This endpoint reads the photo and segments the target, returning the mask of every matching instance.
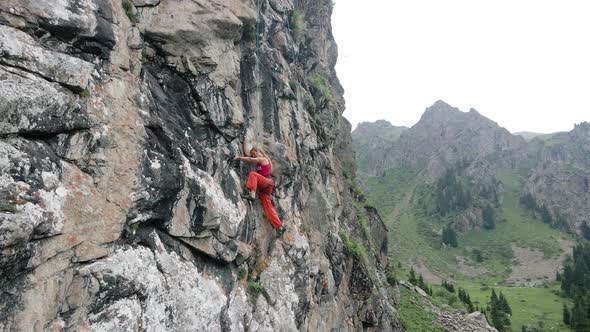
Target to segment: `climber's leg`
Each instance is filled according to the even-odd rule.
[[[260,200],[264,211],[267,218],[272,227],[276,229],[279,228],[283,226],[281,221],[278,216],[272,204],[270,195],[262,191],[259,195]]]
[[[282,224],[272,204],[270,195],[272,194],[273,182],[272,180],[263,176],[258,173],[254,172],[250,172],[246,186],[247,190],[251,192],[255,192],[258,188],[260,190],[259,197],[264,211],[266,216],[273,228],[281,228]]]
[[[269,180],[263,176],[258,173],[254,172],[250,172],[248,178],[246,185],[247,190],[248,190],[251,194],[256,192],[257,188],[264,188],[267,184]]]

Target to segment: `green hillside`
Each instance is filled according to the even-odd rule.
[[[442,279],[452,280],[455,284],[467,290],[480,305],[485,305],[489,299],[491,287],[501,290],[506,296],[513,308],[512,325],[513,330],[520,330],[522,325],[540,328],[541,325],[544,331],[566,331],[567,329],[561,322],[562,304],[571,302],[559,296],[559,286],[548,280],[538,287],[509,287],[506,282],[513,270],[513,257],[512,246],[534,249],[542,253],[544,258],[553,259],[563,254],[559,241],[570,240],[568,236],[536,219],[519,203],[520,193],[523,178],[513,170],[503,170],[497,173],[504,190],[502,202],[496,210],[498,221],[494,230],[476,229],[459,235],[457,248],[443,246],[441,242],[441,230],[445,222],[452,218],[438,218],[427,215],[417,203],[423,190],[417,189],[424,184],[419,184],[415,173],[400,171],[390,171],[383,177],[372,177],[367,179],[365,186],[368,200],[380,211],[389,228],[390,254],[391,261],[415,265],[422,265],[422,271],[427,279],[429,273]],[[477,262],[478,250],[483,261]]]
[[[581,315],[587,306],[585,302],[575,298],[583,294],[578,283],[568,298],[563,297],[556,281],[557,271],[563,271],[570,278],[569,270],[563,268],[576,242],[590,240],[590,227],[586,224],[590,211],[590,123],[577,123],[572,131],[531,137],[526,140],[472,109],[466,113],[440,100],[425,110],[419,121],[412,127],[401,130],[387,122],[362,123],[352,134],[360,185],[365,191],[369,203],[377,208],[389,229],[389,256],[396,266],[401,266],[395,274],[404,281],[412,268],[430,284],[448,287],[448,282],[469,292],[482,310],[487,310],[489,301],[488,322],[504,331],[568,331],[562,323],[563,305],[567,304],[579,317],[574,322],[577,330],[587,322]],[[456,308],[452,294],[437,294],[430,295],[433,304]],[[587,268],[580,262],[577,274],[580,281]],[[492,288],[506,296],[490,300]],[[466,301],[462,292],[463,304],[472,311],[476,306]],[[512,324],[510,329],[501,328],[510,320]],[[506,302],[514,308],[511,313]],[[417,322],[426,318],[416,317]]]
[[[571,307],[571,300],[563,298],[559,295],[560,291],[560,287],[558,283],[549,283],[544,287],[511,287],[499,286],[494,288],[497,292],[501,292],[505,295],[513,310],[513,314],[511,318],[513,331],[521,331],[523,325],[530,327],[535,327],[544,331],[569,331],[568,327],[563,324],[562,319],[562,307],[564,302]],[[481,282],[464,280],[460,283],[463,288],[467,290],[473,300],[481,305],[489,301],[491,287],[482,284]]]

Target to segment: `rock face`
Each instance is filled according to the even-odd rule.
[[[0,2],[0,290],[0,331],[80,331],[206,330],[217,331],[355,331],[359,330],[402,331],[392,294],[382,272],[388,263],[386,229],[377,213],[369,208],[360,209],[349,180],[355,175],[349,124],[340,116],[344,108],[343,91],[334,72],[337,50],[330,29],[331,1],[243,0],[110,1],[106,0],[36,1],[9,0]],[[251,203],[240,198],[249,168],[230,161],[234,155],[241,154],[243,136],[266,151],[274,162],[275,195],[272,199],[288,231],[277,239],[258,202]],[[354,255],[347,247],[352,243],[365,248],[366,255]]]
[[[409,297],[406,299],[402,299],[402,301],[410,301],[411,305],[415,306],[428,313],[432,313],[433,320],[432,321],[433,326],[448,332],[497,332],[497,329],[489,325],[485,315],[478,311],[468,313],[464,311],[454,310],[445,304],[442,308],[432,303],[427,293],[419,287],[413,285],[407,281],[401,280],[400,285],[419,295],[417,298]],[[447,311],[452,309],[452,312]]]
[[[400,137],[408,128],[406,127],[397,127],[384,120],[380,120],[373,123],[364,122],[359,124],[352,134],[353,142],[353,147],[356,152],[358,166],[365,171],[365,176],[374,175],[379,171],[386,169],[387,165],[381,165],[377,166],[372,163],[376,161],[386,162],[381,157],[389,154],[392,147]]]
[[[435,322],[442,327],[445,331],[452,332],[470,332],[474,331],[489,332],[497,332],[497,330],[488,324],[485,315],[480,312],[474,312],[466,315],[454,314],[444,312],[439,314],[439,315]]]
[[[533,139],[527,151],[527,162],[533,165],[528,177],[525,187],[525,193],[530,193],[534,200],[538,212],[546,208],[549,215],[550,222],[566,230],[576,233],[586,239],[590,239],[590,123],[585,122],[575,126],[573,130],[569,132],[555,134]]]

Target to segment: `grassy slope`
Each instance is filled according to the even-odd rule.
[[[429,305],[421,296],[403,287],[401,289],[401,301],[399,310],[402,323],[404,327],[407,331],[436,332],[442,332],[445,331],[441,328],[433,325],[432,322],[436,318],[436,314],[425,310]]]
[[[396,206],[403,202],[406,195],[413,190],[414,185],[413,181],[417,174],[406,170],[388,170],[384,177],[374,177],[368,178],[364,189],[365,189],[368,199],[379,211],[382,216],[386,216],[392,213],[392,212]]]
[[[530,327],[540,327],[539,322],[541,322],[544,331],[570,331],[562,322],[562,307],[564,302],[571,308],[571,300],[558,297],[560,287],[558,283],[547,284],[547,288],[505,287],[494,287],[497,293],[502,292],[505,296],[511,306],[513,313],[511,320],[513,330],[520,331],[522,325],[526,325]],[[489,300],[491,293],[491,289],[476,282],[472,281],[462,281],[461,286],[466,289],[474,303],[478,301],[479,305],[485,305]]]
[[[502,171],[499,177],[505,187],[504,201],[497,211],[499,221],[494,231],[476,230],[459,236],[460,248],[442,248],[439,236],[431,230],[440,230],[442,223],[424,215],[413,206],[411,196],[414,187],[413,174],[405,172],[392,172],[387,174],[385,178],[373,178],[368,180],[368,199],[379,209],[390,229],[390,254],[393,261],[402,263],[422,261],[434,273],[455,280],[457,284],[469,291],[475,299],[483,300],[489,298],[490,291],[486,285],[493,285],[504,293],[513,307],[513,329],[520,330],[521,325],[537,326],[540,320],[547,331],[557,331],[564,330],[561,320],[562,303],[567,301],[555,294],[556,285],[546,288],[498,287],[511,272],[512,253],[511,248],[512,243],[525,247],[541,249],[548,258],[561,252],[557,240],[563,236],[560,232],[532,218],[530,214],[519,205],[519,195],[522,178],[512,171]],[[456,256],[465,256],[469,264],[479,268],[484,267],[488,272],[483,277],[473,278],[459,274]],[[476,263],[470,250],[465,249],[480,249],[485,258],[483,263]]]

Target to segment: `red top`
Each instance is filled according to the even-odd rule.
[[[258,173],[266,177],[267,177],[271,175],[271,164],[269,163],[270,164],[263,165],[259,163],[257,163],[257,173]]]

